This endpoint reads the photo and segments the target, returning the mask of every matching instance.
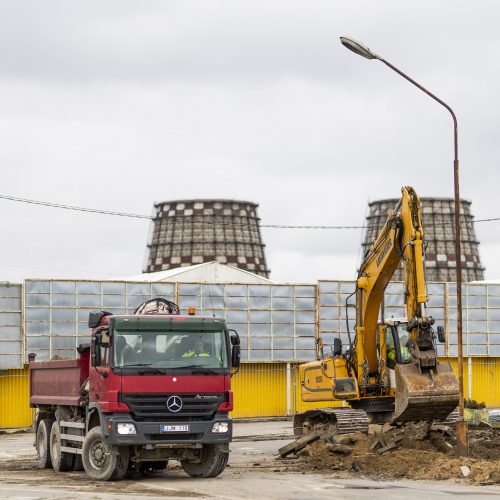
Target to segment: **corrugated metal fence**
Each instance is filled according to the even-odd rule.
[[[9,428],[30,427],[32,423],[32,411],[29,406],[29,377],[28,368],[20,370],[10,370],[0,372],[0,429],[5,428]]]
[[[306,403],[301,400],[300,391],[300,381],[298,377],[298,363],[244,363],[239,372],[232,379],[234,395],[234,405],[233,418],[245,418],[286,416],[312,408],[331,406],[342,406],[340,402],[332,403]],[[22,370],[9,370],[0,374],[0,428],[27,427],[31,425],[32,413],[29,407],[29,382],[28,369]],[[466,398],[472,398],[479,402],[485,402],[489,408],[500,407],[500,392],[498,388],[498,382],[500,375],[500,358],[469,357],[464,362],[464,393]],[[456,358],[442,358],[451,361],[453,368],[457,370]]]

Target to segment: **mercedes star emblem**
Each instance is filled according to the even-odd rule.
[[[171,396],[167,401],[166,405],[169,411],[174,412],[179,412],[182,408],[182,400],[177,396]]]

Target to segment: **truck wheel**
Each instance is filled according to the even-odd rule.
[[[50,433],[50,452],[53,469],[57,472],[70,471],[73,467],[73,454],[61,451],[61,435],[60,426],[57,421],[53,423]]]
[[[119,480],[124,478],[128,470],[129,460],[130,462],[130,456],[128,447],[119,447],[118,450],[119,455],[117,457],[117,464],[114,472],[111,478],[113,480]]]
[[[107,444],[100,427],[94,427],[88,433],[83,443],[82,454],[83,465],[86,472],[92,479],[99,480],[114,480],[123,478],[127,471],[129,460],[129,450],[125,447],[112,447]]]
[[[219,450],[215,445],[206,445],[203,450],[201,460],[200,462],[193,462],[186,460],[181,460],[181,465],[183,469],[189,476],[197,478],[207,478],[216,477],[222,473],[226,466],[229,456],[228,452]]]
[[[51,468],[52,464],[50,454],[50,434],[53,420],[49,419],[42,419],[39,423],[37,428],[36,439],[36,448],[39,468]]]

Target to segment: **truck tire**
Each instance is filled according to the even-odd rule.
[[[36,448],[39,468],[52,468],[52,463],[50,455],[50,434],[53,422],[53,420],[45,418],[41,420],[38,425],[37,429],[36,438]]]
[[[129,462],[129,451],[127,447],[112,447],[107,444],[100,427],[94,427],[88,433],[83,443],[82,454],[82,459],[84,468],[89,477],[96,480],[115,480],[122,479],[126,474]]]
[[[181,460],[181,465],[183,469],[190,477],[199,478],[211,478],[216,477],[222,473],[225,468],[230,454],[226,451],[222,451],[215,445],[205,445],[200,462],[193,462],[186,460]]]
[[[74,455],[71,453],[63,452],[61,449],[61,435],[60,426],[57,421],[53,423],[50,433],[50,452],[52,464],[53,469],[57,472],[60,472],[72,470],[73,466],[73,461]]]

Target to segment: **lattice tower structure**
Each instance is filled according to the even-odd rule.
[[[454,199],[450,198],[422,198],[421,202],[422,224],[424,229],[426,274],[427,281],[456,281],[456,269]],[[462,265],[462,280],[467,281],[484,280],[484,268],[481,264],[479,253],[479,243],[476,237],[475,233],[470,201],[460,200],[460,209],[461,241]],[[369,213],[367,221],[363,246],[363,255],[368,250],[385,224],[389,210],[394,210],[399,200],[395,199],[385,199],[369,203]],[[403,281],[403,268],[401,264],[393,277],[393,281]]]
[[[181,200],[160,202],[154,206],[155,213],[151,235],[148,244],[148,255],[145,272],[153,272],[213,261],[243,269],[268,278],[270,271],[266,266],[265,247],[262,241],[260,229],[260,220],[257,214],[258,205],[249,201],[195,199],[197,200]]]

